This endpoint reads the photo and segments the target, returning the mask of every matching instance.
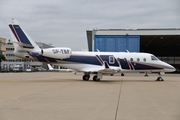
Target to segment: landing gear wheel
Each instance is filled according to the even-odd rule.
[[[148,77],[148,74],[147,73],[143,76]]]
[[[126,74],[122,73],[121,72],[121,76],[124,76]]]
[[[81,78],[85,81],[88,81],[90,77],[89,75],[85,75]]]
[[[158,81],[164,81],[162,77],[159,77],[155,80]]]
[[[101,81],[99,80],[101,79],[97,78],[96,74],[93,78],[93,81]]]

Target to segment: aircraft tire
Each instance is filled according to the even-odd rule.
[[[101,80],[98,78],[97,78],[96,74],[93,78],[93,81],[97,81],[96,82]]]
[[[158,81],[163,81],[165,80],[161,77],[159,77],[155,80]]]
[[[124,76],[126,74],[122,73],[121,72],[121,76]]]
[[[85,81],[88,81],[90,77],[89,75],[85,75],[81,78]]]

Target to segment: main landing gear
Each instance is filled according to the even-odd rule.
[[[147,73],[143,76],[148,77],[148,74]]]
[[[97,74],[93,76],[93,81],[96,81],[97,82],[98,80],[99,82],[102,77],[102,73],[97,73]],[[82,78],[84,81],[88,81],[90,77],[90,73],[85,73]]]
[[[96,74],[93,78],[93,81],[100,81],[100,77],[99,79],[97,76]]]
[[[121,72],[121,76],[124,76],[126,74],[122,73]]]
[[[88,81],[90,77],[89,75],[85,75],[81,78],[85,81]]]

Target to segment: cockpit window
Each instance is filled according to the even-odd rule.
[[[151,56],[151,60],[160,60],[154,56]]]

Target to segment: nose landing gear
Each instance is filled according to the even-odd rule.
[[[161,74],[165,74],[163,73],[159,73],[159,77],[155,80],[158,81],[164,81],[164,80],[161,76]]]
[[[164,80],[161,76],[157,78],[156,81],[164,81]]]

